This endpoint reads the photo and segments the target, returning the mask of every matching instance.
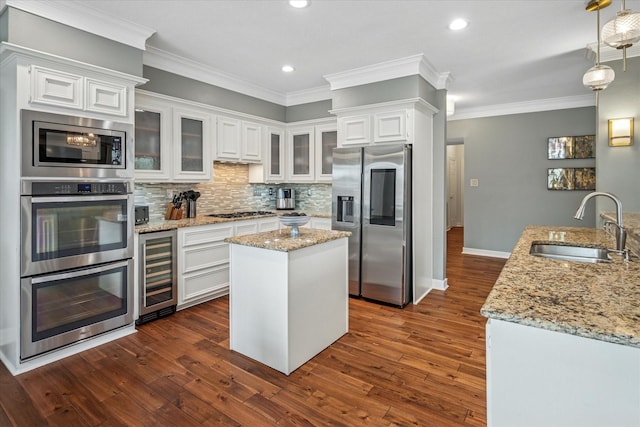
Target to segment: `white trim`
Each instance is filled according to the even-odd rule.
[[[433,288],[428,288],[425,293],[419,296],[414,296],[413,302],[411,302],[415,305],[419,304],[430,292],[432,289]],[[414,288],[415,290],[415,287]]]
[[[381,108],[385,109],[389,107],[393,107],[410,104],[420,106],[435,114],[441,111],[421,98],[411,98],[409,99],[405,99],[372,104],[349,107],[330,110],[329,113],[336,115],[353,112],[360,112],[364,110],[375,109]]]
[[[116,17],[96,10],[87,6],[91,2],[72,0],[42,1],[27,0],[6,0],[6,5],[72,27],[113,40],[144,51],[146,44],[146,40],[154,34],[156,30],[127,20],[120,16]]]
[[[455,114],[447,118],[448,121],[476,118],[489,117],[545,111],[595,106],[595,94],[589,93],[590,94],[576,96],[555,98],[543,99],[528,101],[504,104],[491,105],[473,108],[457,110]]]
[[[433,284],[431,289],[434,290],[445,291],[449,287],[447,278],[443,279],[445,280],[436,279],[432,279]]]
[[[446,89],[452,80],[452,75],[448,72],[442,73],[437,71],[426,59],[423,53],[415,55],[357,68],[341,72],[325,75],[324,77],[330,84],[331,90],[335,90],[403,77],[411,75],[419,75],[437,89]]]
[[[463,247],[462,252],[463,254],[468,255],[484,256],[486,257],[499,258],[508,259],[512,253],[508,252],[505,252],[488,250]]]
[[[607,62],[624,59],[622,51],[609,46],[601,42],[600,49],[600,58],[601,62]],[[586,58],[595,63],[596,57],[597,42],[587,44],[586,49]],[[628,58],[640,56],[640,45],[636,44],[626,50],[627,59]]]

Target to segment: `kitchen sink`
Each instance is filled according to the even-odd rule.
[[[573,261],[591,263],[602,263],[611,262],[608,249],[600,247],[583,245],[585,246],[560,243],[538,242],[533,242],[530,251],[531,255],[548,258],[569,261]]]

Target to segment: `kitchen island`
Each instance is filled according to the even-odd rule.
[[[640,263],[636,257],[629,263],[613,253],[611,263],[584,263],[543,258],[528,254],[533,241],[600,245],[607,248],[615,247],[614,239],[601,229],[586,228],[527,226],[481,310],[487,318],[487,410],[489,426],[636,426],[640,425]]]
[[[292,237],[289,228],[280,230],[235,237],[225,239],[230,245],[230,302],[229,306],[230,328],[230,348],[288,375],[346,333],[348,329],[348,271],[347,232],[301,228],[299,237]]]

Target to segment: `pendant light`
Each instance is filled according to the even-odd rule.
[[[626,71],[626,48],[630,47],[635,43],[640,41],[640,13],[626,9],[625,0],[622,0],[622,10],[617,13],[616,17],[605,24],[602,30],[602,38],[605,44],[618,49],[622,49],[623,53],[623,70]]]
[[[596,64],[585,73],[583,77],[583,85],[594,91],[599,91],[604,89],[615,79],[615,72],[611,67],[600,64],[600,9],[606,6],[611,2],[592,0],[587,6],[587,10],[596,10],[597,14],[597,47]]]

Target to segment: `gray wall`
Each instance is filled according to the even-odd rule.
[[[417,75],[393,79],[341,89],[332,90],[333,106],[334,109],[338,109],[379,103],[397,100],[415,98],[422,95],[429,96],[429,98],[425,98],[429,103],[433,100],[431,91],[426,89],[430,85]]]
[[[0,42],[4,41],[8,41],[8,19],[9,11],[8,13],[9,8],[6,8],[0,15]]]
[[[286,118],[286,108],[280,105],[212,85],[144,65],[144,77],[150,81],[144,85],[140,86],[141,89],[218,107],[279,121],[284,122]]]
[[[627,61],[627,72],[622,72],[622,61],[606,63],[615,70],[616,75],[615,79],[608,88],[600,93],[598,116],[597,167],[597,190],[611,192],[620,198],[625,212],[640,212],[640,194],[638,187],[640,180],[640,58],[636,57]],[[634,145],[627,147],[608,147],[608,119],[634,117],[635,132],[634,139]],[[596,203],[598,212],[603,211],[614,212],[614,206],[609,199],[597,198]]]
[[[0,29],[0,36],[4,41],[8,41],[17,45],[49,53],[137,76],[142,76],[142,51],[138,49],[68,26],[16,9],[8,7],[2,20],[7,22],[0,27],[7,27],[6,31]]]
[[[332,103],[331,99],[326,100],[286,107],[286,122],[297,122],[307,120],[323,118],[334,117],[334,116],[328,112],[332,109]]]
[[[547,160],[547,137],[595,134],[595,107],[581,108],[463,120],[449,122],[447,132],[448,139],[463,139],[465,147],[464,220],[464,246],[469,248],[505,252],[511,252],[523,229],[527,224],[595,227],[595,208],[590,205],[583,221],[573,220],[573,214],[588,191],[549,191],[546,187],[547,168],[562,167],[595,167],[595,159],[573,160]],[[469,179],[479,179],[479,187],[469,187]],[[598,148],[597,157],[602,154]]]

